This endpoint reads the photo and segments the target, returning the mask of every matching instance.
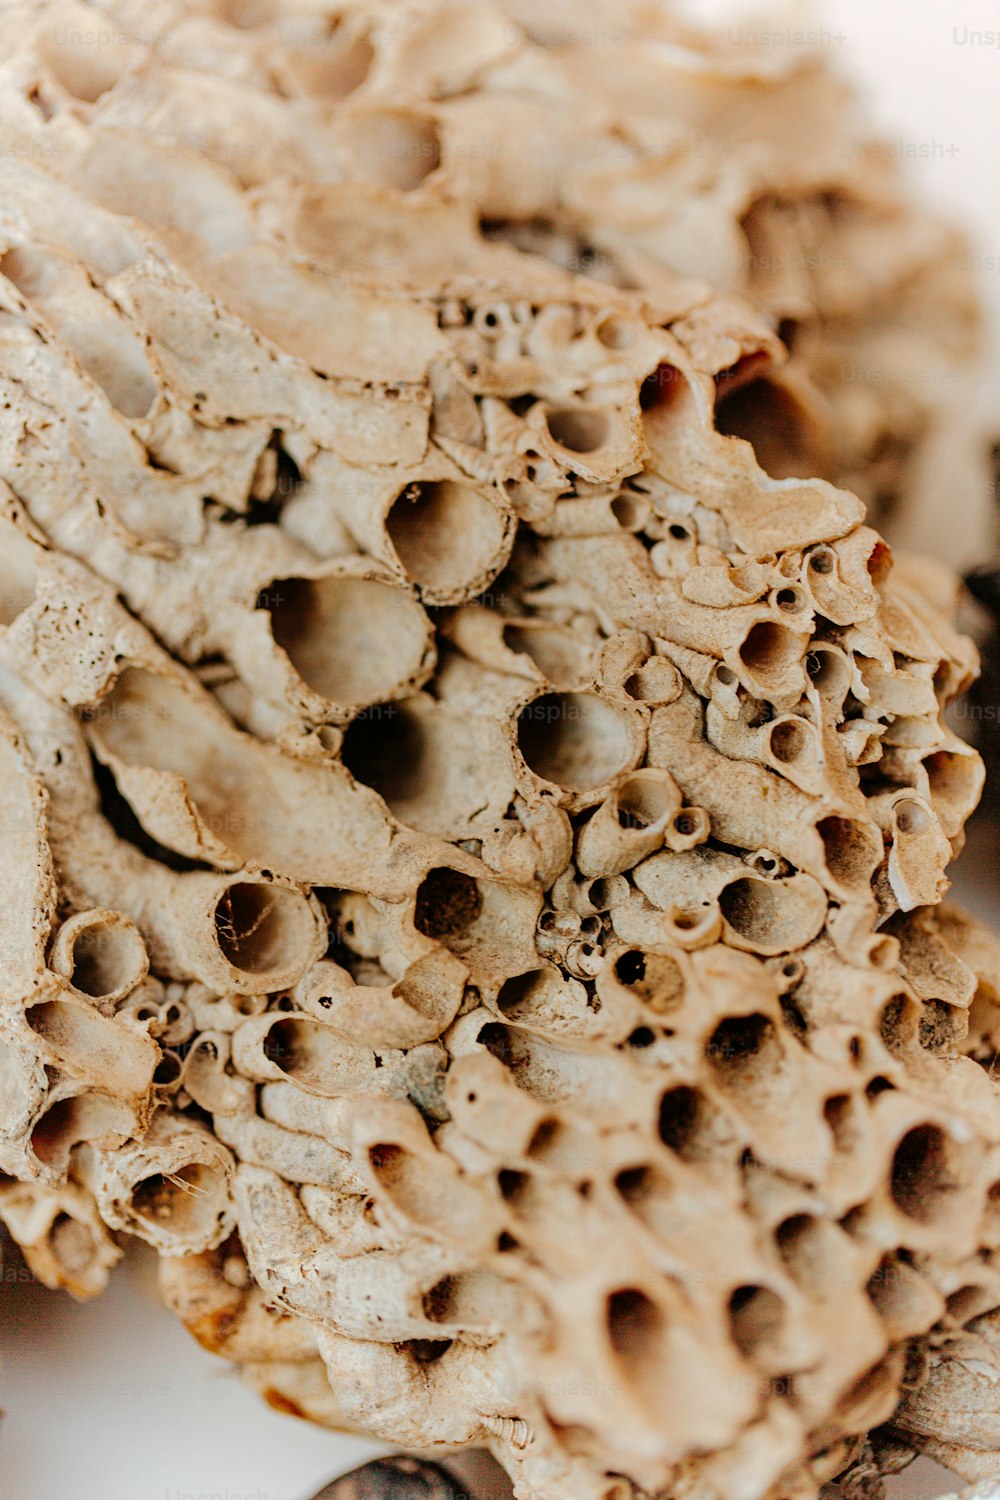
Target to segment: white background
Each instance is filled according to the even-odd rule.
[[[3,1341],[0,1404],[6,1412],[0,1439],[0,1500],[308,1500],[321,1485],[377,1452],[373,1446],[318,1430],[271,1412],[221,1362],[202,1352],[156,1301],[148,1259],[137,1251],[114,1277],[108,1294],[86,1306],[8,1277],[0,1279],[0,1335]],[[838,39],[829,44],[835,63],[861,79],[872,115],[911,162],[916,189],[971,227],[980,264],[1000,266],[1000,48],[961,42],[966,30],[1000,31],[1000,8],[981,0],[832,0],[816,14]],[[1000,420],[1000,270],[983,272],[983,291],[993,316],[992,351],[978,398],[985,420],[993,405]],[[897,1497],[919,1500],[948,1488],[947,1477],[930,1465],[918,1465],[892,1487]],[[967,875],[960,883],[962,898],[988,914],[994,901],[983,883]],[[728,0],[697,0],[696,13],[732,14]],[[989,869],[992,859],[977,861],[971,850],[971,868]],[[946,525],[948,498],[941,503]]]

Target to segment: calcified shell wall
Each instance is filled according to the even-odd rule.
[[[129,1233],[161,1252],[165,1297],[195,1333],[283,1409],[420,1448],[489,1443],[526,1500],[807,1496],[859,1458],[869,1431],[897,1417],[902,1434],[972,1472],[999,1445],[952,1390],[957,1358],[1000,1300],[1000,1134],[986,940],[934,912],[981,784],[981,764],[941,717],[975,672],[974,652],[949,624],[954,585],[932,564],[894,565],[856,497],[803,457],[806,368],[774,332],[787,307],[738,267],[748,228],[831,212],[810,146],[785,159],[773,137],[807,84],[840,111],[840,91],[810,62],[770,77],[667,24],[650,48],[629,8],[614,8],[647,80],[635,96],[550,24],[476,4],[245,9],[128,3],[6,10],[0,268],[0,776],[5,849],[0,874],[0,1211],[40,1278],[84,1297],[100,1290]],[[876,298],[888,327],[927,276],[926,317],[952,315],[941,235],[882,202],[879,176],[854,206],[868,243],[911,247],[840,316],[846,340]],[[580,236],[615,260],[615,275],[580,274]],[[850,475],[864,444],[830,461],[832,478]]]

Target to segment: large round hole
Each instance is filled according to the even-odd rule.
[[[662,821],[676,804],[676,793],[661,782],[639,775],[628,779],[618,788],[617,803],[618,824],[623,828],[642,830]]]
[[[364,83],[371,69],[375,56],[374,47],[365,35],[356,35],[348,39],[341,35],[341,29],[322,48],[313,44],[290,49],[286,55],[286,68],[297,86],[303,93],[333,99],[344,99]]]
[[[94,1258],[97,1248],[92,1233],[86,1224],[64,1213],[59,1213],[53,1221],[49,1234],[49,1243],[52,1253],[63,1268],[71,1274],[83,1272]]]
[[[788,1271],[796,1281],[810,1296],[825,1299],[835,1295],[838,1284],[844,1284],[851,1264],[851,1249],[842,1231],[834,1224],[813,1215],[802,1213],[790,1217],[781,1223],[775,1233],[777,1248]]]
[[[343,739],[342,762],[358,781],[376,791],[399,816],[420,788],[426,747],[426,725],[419,714],[406,711],[405,705],[381,704],[358,716],[349,726]]]
[[[432,594],[453,594],[484,586],[505,561],[506,525],[504,517],[482,494],[467,484],[447,480],[411,485],[396,499],[385,521],[388,537],[405,572],[418,586]]]
[[[306,957],[315,936],[315,919],[306,899],[298,892],[262,883],[235,882],[224,891],[217,904],[215,912],[215,931],[222,956],[235,969],[254,975],[282,972]]]
[[[87,1093],[73,1097],[60,1099],[50,1106],[36,1123],[31,1136],[31,1148],[39,1160],[60,1172],[67,1171],[72,1149],[82,1141],[116,1137],[126,1140],[135,1128],[134,1114],[125,1103],[104,1094]]]
[[[399,822],[425,833],[459,841],[485,833],[503,818],[515,789],[514,771],[508,748],[498,729],[487,721],[449,711],[427,696],[416,696],[392,705],[382,703],[356,717],[343,736],[342,761],[357,781],[377,791]]]
[[[518,745],[529,768],[542,778],[568,791],[587,792],[604,784],[625,769],[631,756],[631,740],[628,721],[609,704],[593,693],[552,693],[535,700],[522,710],[518,722]]]
[[[799,664],[804,654],[802,639],[786,627],[772,621],[760,621],[750,629],[740,651],[740,658],[748,672],[764,689],[781,687],[789,672]]]
[[[273,636],[306,684],[333,702],[351,707],[380,701],[416,679],[430,662],[428,621],[418,603],[405,590],[371,579],[342,576],[315,580],[295,578],[276,581],[261,595],[257,606],[269,609]]]
[[[608,314],[596,326],[596,335],[599,341],[604,347],[617,352],[628,348],[636,341],[639,325],[614,314]]]
[[[550,991],[554,976],[553,970],[540,968],[506,979],[498,993],[496,1003],[502,1014],[516,1018],[523,1013],[531,1013]]]
[[[417,890],[414,924],[418,931],[431,938],[443,940],[463,934],[477,921],[482,909],[482,896],[476,879],[449,868],[438,868],[429,872]]]
[[[732,1088],[749,1088],[774,1078],[781,1065],[783,1054],[775,1025],[766,1015],[756,1014],[727,1018],[717,1027],[706,1045],[706,1056],[720,1082]]]
[[[685,378],[677,368],[663,363],[643,381],[640,391],[640,406],[642,411],[651,413],[660,409],[666,409],[673,403],[674,399],[686,391],[687,385]]]
[[[819,884],[795,883],[747,876],[733,881],[720,893],[719,906],[731,932],[730,941],[738,940],[749,948],[767,953],[799,948],[816,936],[827,916]]]
[[[904,1214],[918,1222],[929,1223],[950,1213],[954,1198],[960,1187],[957,1149],[939,1126],[925,1124],[911,1129],[900,1142],[894,1154],[891,1171],[891,1191],[894,1202]]]
[[[903,834],[917,834],[923,832],[929,827],[931,819],[927,810],[914,800],[901,800],[895,804],[895,820],[898,831]]]
[[[72,983],[79,992],[95,999],[122,995],[137,984],[146,972],[146,952],[141,936],[135,928],[124,923],[107,922],[82,929],[74,939],[72,951]]]
[[[720,1134],[717,1111],[699,1089],[684,1084],[665,1092],[662,1098],[658,1118],[658,1133],[663,1144],[684,1160],[697,1161],[711,1154]]]
[[[832,815],[819,821],[816,826],[824,847],[825,863],[831,877],[836,883],[852,891],[865,891],[870,885],[872,877],[881,863],[884,851],[881,834],[872,826],[846,818]]]
[[[790,394],[768,379],[758,378],[720,397],[716,406],[716,430],[723,435],[740,438],[751,443],[757,463],[770,476],[777,479],[823,477],[825,459],[818,436],[806,413]]]

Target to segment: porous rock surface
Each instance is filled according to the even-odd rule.
[[[919,400],[836,381],[836,342],[925,340],[940,356],[967,308],[945,234],[903,208],[876,150],[845,163],[842,88],[809,58],[777,69],[628,6],[109,4],[6,7],[0,224],[0,1069],[0,1212],[40,1278],[84,1297],[100,1290],[129,1233],[160,1251],[167,1303],[279,1407],[416,1448],[489,1444],[526,1500],[807,1497],[853,1464],[925,1446],[977,1478],[1000,1446],[990,1393],[1000,1238],[995,959],[986,936],[938,908],[982,769],[941,715],[976,672],[974,651],[949,623],[955,587],[934,563],[894,563],[853,492],[873,483],[870,444],[891,427],[882,490],[896,488],[931,419]],[[837,246],[838,277],[763,277],[816,243]]]

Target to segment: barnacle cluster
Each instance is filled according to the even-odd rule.
[[[53,3],[5,10],[0,235],[0,1040],[0,1212],[40,1278],[84,1296],[100,1290],[129,1233],[160,1251],[167,1302],[277,1406],[413,1447],[491,1445],[524,1500],[809,1496],[864,1455],[869,1432],[896,1420],[892,1443],[933,1449],[975,1476],[1000,1443],[953,1387],[1000,1301],[1000,1108],[990,1068],[1000,1041],[990,942],[940,903],[983,773],[942,712],[976,673],[974,650],[950,625],[954,584],[934,563],[894,563],[858,500],[882,423],[900,439],[878,484],[898,487],[930,419],[918,401],[838,383],[825,361],[836,340],[943,343],[966,303],[948,275],[948,237],[893,201],[877,151],[836,166],[843,93],[811,60],[770,70],[631,6],[570,5]],[[759,243],[805,263],[813,241],[836,249],[836,276],[766,279]],[[800,100],[795,150],[782,135]]]

